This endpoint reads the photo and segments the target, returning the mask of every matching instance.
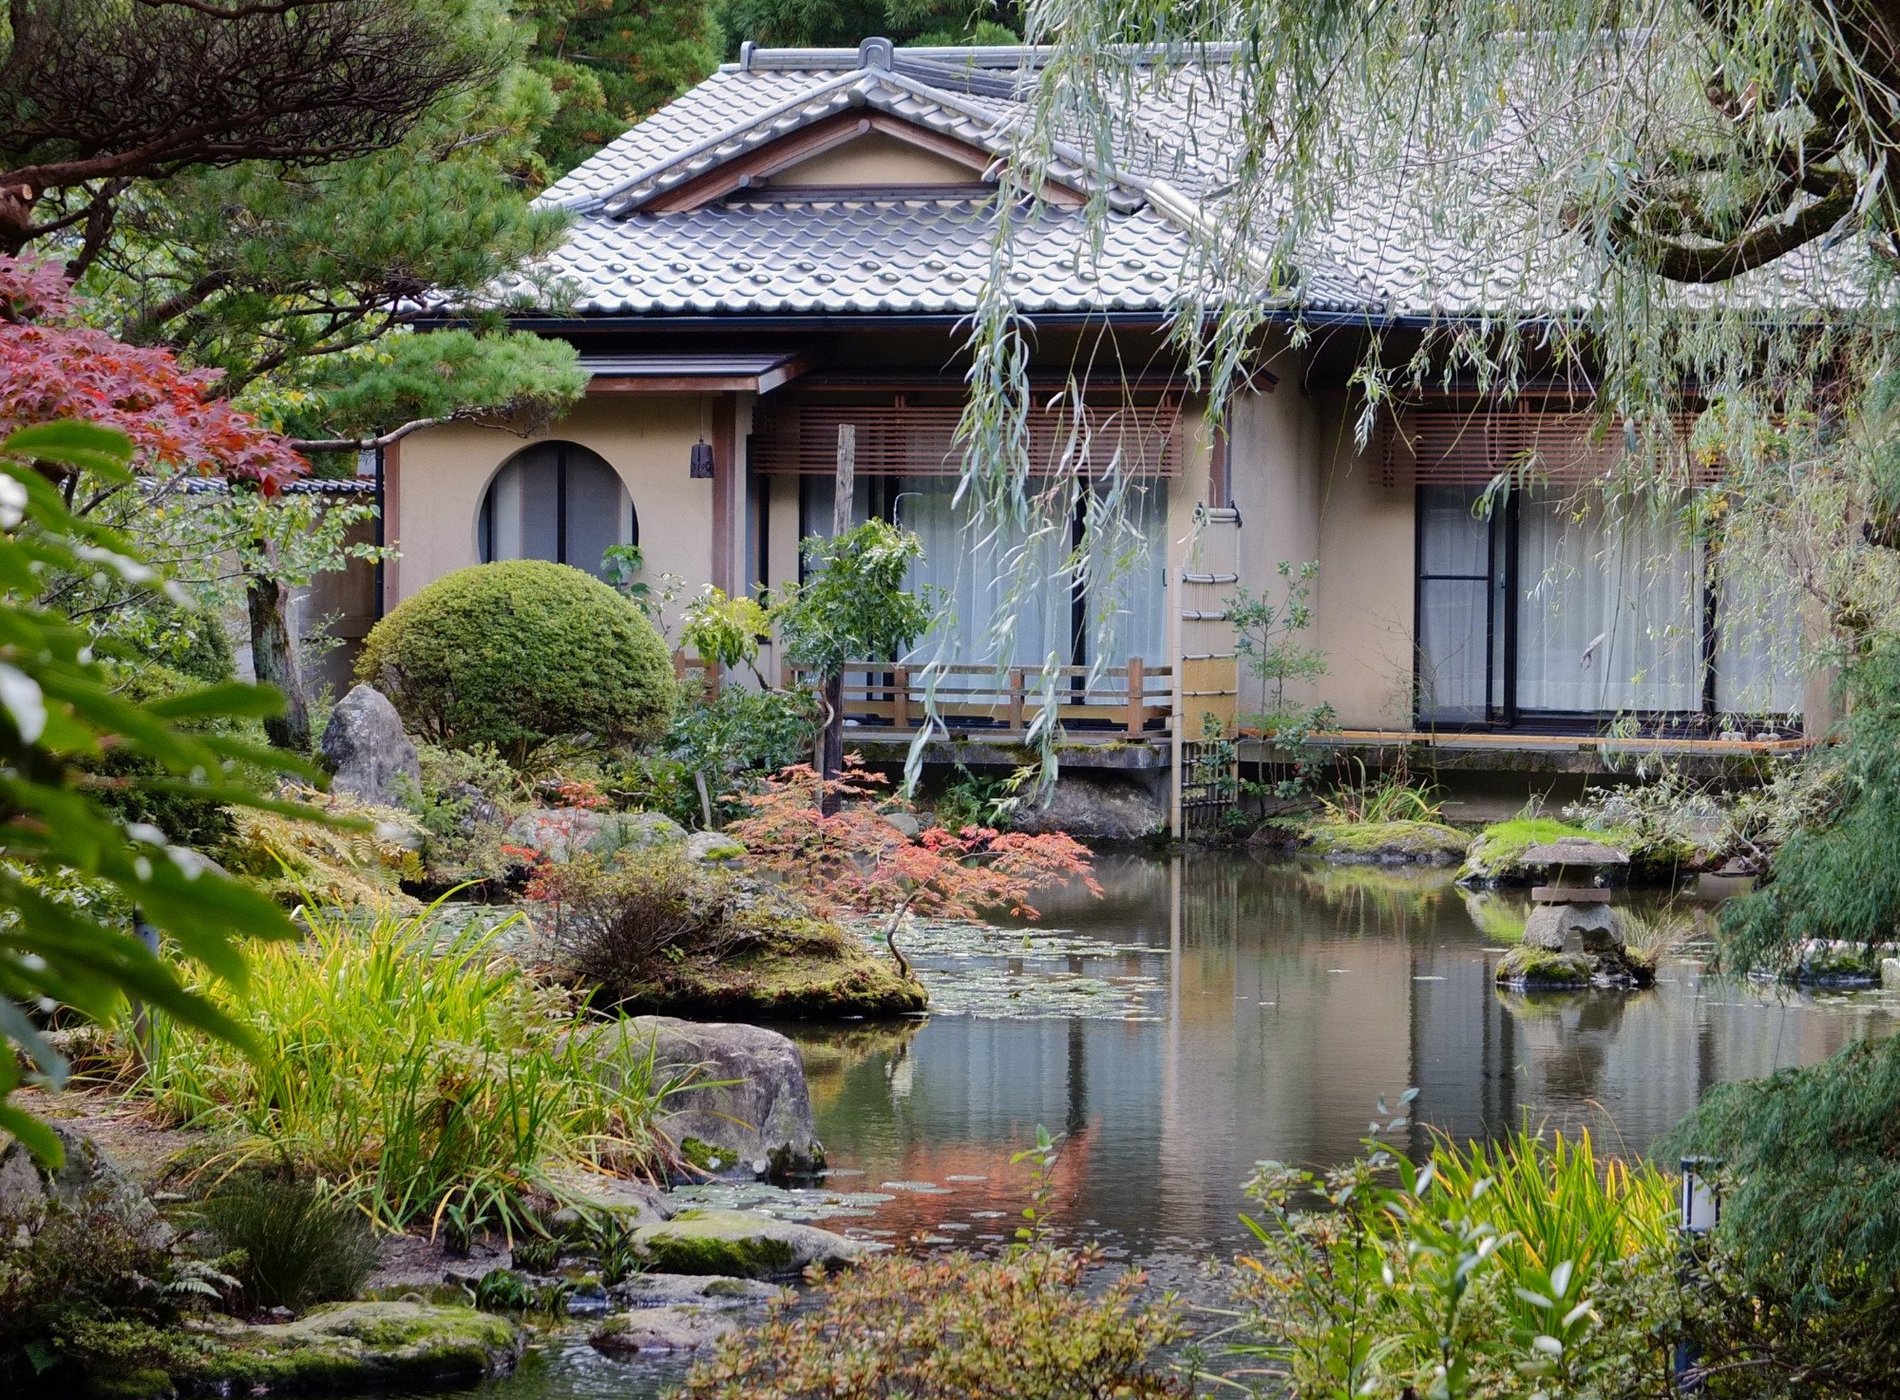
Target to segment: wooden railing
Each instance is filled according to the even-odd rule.
[[[927,673],[924,664],[852,663],[844,673],[843,696],[847,718],[909,733],[924,724],[928,705],[951,731],[988,730],[1019,734],[1025,732],[1047,704],[1047,674],[1036,668],[1012,667],[999,674],[994,666],[975,664],[939,666]],[[1094,675],[1087,665],[1057,668],[1054,699],[1061,723],[1117,731],[1131,738],[1166,732],[1172,713],[1173,668],[1147,665],[1138,657]],[[817,679],[809,667],[790,662],[785,669],[785,684],[811,684]]]

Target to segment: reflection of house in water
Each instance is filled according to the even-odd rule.
[[[877,1051],[845,1072],[845,1087],[820,1099],[820,1133],[882,1181],[987,1174],[991,1183],[903,1207],[905,1219],[943,1220],[977,1194],[1019,1209],[1024,1175],[1007,1157],[1030,1143],[1038,1124],[1076,1136],[1062,1183],[1069,1219],[1125,1237],[1135,1247],[1171,1236],[1230,1245],[1238,1239],[1239,1185],[1263,1157],[1327,1166],[1353,1154],[1380,1099],[1418,1085],[1420,1119],[1462,1137],[1512,1130],[1525,1118],[1556,1125],[1609,1122],[1634,1151],[1683,1117],[1712,1083],[1817,1060],[1854,1038],[1894,1028],[1891,1005],[1865,1013],[1777,999],[1760,989],[1703,979],[1691,964],[1647,994],[1594,993],[1551,1002],[1500,997],[1492,982],[1492,942],[1442,876],[1328,869],[1210,854],[1160,860],[1103,861],[1106,902],[1045,908],[1048,924],[1155,951],[1086,961],[1093,976],[1159,969],[1167,982],[1161,1021],[935,1018],[909,1043],[903,1077],[893,1075],[894,1052]]]

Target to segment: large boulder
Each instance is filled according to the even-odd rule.
[[[686,1210],[666,1222],[635,1228],[629,1236],[634,1252],[653,1270],[664,1273],[701,1274],[755,1279],[794,1278],[814,1264],[832,1267],[854,1263],[870,1250],[870,1246],[817,1227],[734,1210]]]
[[[677,823],[660,813],[623,813],[576,808],[535,808],[521,814],[506,828],[505,841],[538,850],[549,859],[560,863],[583,851],[605,858],[627,851],[687,845],[687,831]]]
[[[522,1351],[521,1328],[504,1317],[461,1306],[441,1306],[412,1301],[342,1303],[317,1307],[295,1321],[281,1324],[218,1324],[199,1369],[183,1379],[190,1389],[227,1393],[365,1392],[393,1388],[412,1389],[474,1383],[512,1370]]]
[[[1011,815],[1014,828],[1035,834],[1059,832],[1081,839],[1137,842],[1166,832],[1169,816],[1165,803],[1141,777],[1093,772],[1063,773],[1045,803],[1025,802]]]
[[[421,775],[416,749],[404,731],[399,714],[389,700],[369,684],[358,684],[337,704],[320,740],[321,753],[332,774],[332,791],[382,806],[398,806],[406,796],[420,791]]]
[[[693,1351],[710,1345],[738,1327],[734,1320],[717,1312],[694,1307],[650,1307],[614,1316],[601,1325],[589,1338],[591,1346],[607,1354],[672,1353]]]
[[[826,1153],[816,1137],[800,1051],[788,1037],[761,1027],[742,1024],[692,1022],[665,1016],[633,1017],[590,1033],[589,1048],[599,1056],[604,1074],[624,1060],[624,1043],[630,1039],[635,1056],[651,1053],[654,1082],[682,1079],[688,1086],[668,1096],[657,1126],[698,1173],[782,1179],[810,1176],[823,1168]]]
[[[142,1191],[122,1175],[92,1139],[62,1124],[48,1125],[63,1147],[64,1162],[52,1170],[40,1163],[17,1138],[8,1138],[0,1153],[0,1241],[37,1233],[50,1210],[81,1212],[110,1211],[140,1243],[155,1248],[169,1247],[175,1235]]]

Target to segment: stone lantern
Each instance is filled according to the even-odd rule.
[[[1550,883],[1532,889],[1533,909],[1525,925],[1524,944],[1553,953],[1579,953],[1594,956],[1620,953],[1624,947],[1618,916],[1610,906],[1610,890],[1595,883],[1598,871],[1630,864],[1628,855],[1614,847],[1582,838],[1568,837],[1528,849],[1520,859],[1524,865],[1546,867],[1550,872]]]

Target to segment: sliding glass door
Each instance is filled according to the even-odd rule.
[[[1418,491],[1417,716],[1423,724],[1579,727],[1626,716],[1657,724],[1714,730],[1741,716],[1793,716],[1799,713],[1798,608],[1762,581],[1718,577],[1702,544],[1686,536],[1674,512],[1628,513],[1611,523],[1603,509],[1568,492],[1513,493],[1488,512],[1480,508],[1483,487],[1425,486]]]
[[[1117,667],[1133,657],[1151,666],[1165,665],[1165,614],[1167,487],[1160,479],[1129,485],[1121,502],[1122,527],[1096,527],[1103,485],[1091,485],[1070,516],[1033,528],[1003,528],[978,537],[967,526],[967,513],[954,499],[960,478],[950,475],[858,477],[852,519],[885,518],[921,536],[925,555],[912,572],[911,587],[939,589],[949,605],[946,623],[957,637],[956,660],[1000,664],[1038,669],[1047,664],[1086,665],[1098,657]],[[826,477],[808,476],[801,480],[802,534],[829,534],[834,484]],[[924,651],[936,653],[935,637]]]

